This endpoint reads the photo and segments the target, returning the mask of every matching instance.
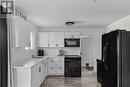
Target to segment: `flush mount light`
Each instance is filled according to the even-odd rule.
[[[65,23],[67,26],[71,26],[74,25],[74,22],[70,21]]]
[[[98,2],[96,1],[98,0],[93,0],[94,3]]]

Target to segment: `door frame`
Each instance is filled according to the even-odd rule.
[[[90,35],[88,36],[80,36],[80,40],[81,38],[80,43],[81,41],[81,46],[80,47],[82,53],[82,39],[87,38],[85,39],[90,38],[95,38],[95,36]],[[81,67],[85,67],[87,66],[83,66]],[[82,54],[81,53],[81,55],[82,55]],[[94,62],[94,61],[93,60],[93,62]],[[93,66],[94,68],[94,65]]]

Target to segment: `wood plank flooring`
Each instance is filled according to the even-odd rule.
[[[96,73],[92,71],[88,71],[86,68],[82,68],[82,77],[67,77],[57,76],[53,76],[47,77],[45,81],[44,81],[40,87],[100,87],[100,84],[97,82],[96,77]]]

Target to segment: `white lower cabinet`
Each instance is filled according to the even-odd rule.
[[[48,58],[47,58],[45,59],[44,59],[39,62],[35,65],[31,67],[20,67],[14,68],[14,83],[15,87],[40,87],[41,84],[45,79],[47,75],[47,71],[48,67],[47,69]]]
[[[14,67],[14,84],[15,82],[14,86],[15,85],[14,87],[40,87],[41,83],[45,80],[46,76],[51,75],[64,75],[64,57],[50,57],[46,58],[42,60],[33,66],[31,67]],[[31,64],[34,62],[29,62],[29,64]]]
[[[48,63],[48,74],[51,75],[64,75],[64,57],[50,57]]]
[[[42,66],[41,70],[42,74],[41,78],[41,82],[43,82],[47,75],[47,72],[48,68],[47,70],[48,66],[47,68],[48,64],[48,59],[44,59],[46,60],[42,61]]]
[[[35,66],[31,69],[31,82],[30,80],[31,84],[31,87],[38,87],[39,85],[39,80],[40,82],[39,77],[39,67],[37,65]]]

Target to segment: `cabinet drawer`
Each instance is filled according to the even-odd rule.
[[[53,63],[51,63],[47,66],[50,67],[55,67],[55,64]]]
[[[50,63],[54,63],[56,61],[52,60],[49,60]]]
[[[64,70],[64,65],[63,64],[61,65],[57,65],[57,68],[63,68]]]
[[[64,64],[57,64],[57,67],[63,67],[64,69]]]
[[[50,56],[49,61],[55,61],[55,58],[53,57],[51,58]]]
[[[49,67],[48,72],[51,73],[55,73],[56,71],[57,70],[53,67]]]
[[[64,60],[64,57],[58,57],[57,60]]]
[[[49,65],[47,66],[55,66],[55,61],[49,61],[48,63]]]
[[[58,60],[57,63],[62,63],[63,65],[64,61],[60,60]]]
[[[57,69],[57,73],[64,73],[64,69],[62,67],[58,67]]]

